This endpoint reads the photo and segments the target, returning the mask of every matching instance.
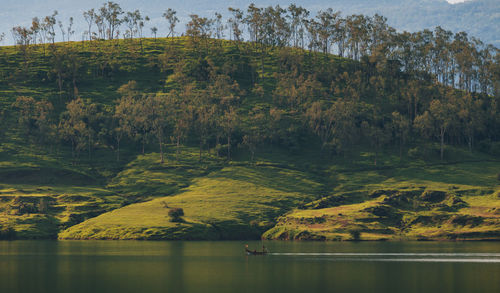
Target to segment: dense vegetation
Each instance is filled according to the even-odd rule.
[[[355,15],[344,18],[328,8],[312,18],[301,6],[259,8],[250,4],[246,13],[230,8],[233,16],[225,23],[219,14],[214,20],[192,14],[183,37],[175,37],[176,13],[170,9],[164,13],[170,29],[169,38],[142,38],[146,18],[138,11],[124,13],[117,4],[108,2],[99,9],[83,13],[89,24],[86,42],[70,42],[73,28],[60,25],[67,42],[54,43],[57,12],[28,27],[13,27],[18,46],[0,48],[1,170],[0,237],[32,237],[148,239],[229,239],[258,237],[267,230],[265,237],[313,239],[464,238],[499,238],[498,159],[500,152],[500,71],[498,50],[462,33],[454,35],[442,29],[413,33],[398,33],[380,16],[369,17]],[[230,40],[221,39],[228,28]],[[244,28],[250,39],[244,42]]]

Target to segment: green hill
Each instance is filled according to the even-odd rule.
[[[62,43],[22,47],[0,47],[0,238],[125,239],[310,239],[318,240],[500,239],[500,137],[498,96],[447,88],[421,72],[407,73],[384,59],[363,58],[358,61],[301,49],[213,39],[181,37],[166,39],[141,39]],[[442,145],[439,134],[440,124],[435,101],[440,101],[449,118]],[[468,123],[468,117],[476,117],[477,124]],[[479,107],[472,107],[467,98],[477,102]],[[475,109],[475,116],[464,114]]]

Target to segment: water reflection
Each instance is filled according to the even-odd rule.
[[[0,292],[184,292],[496,292],[500,292],[500,245],[494,242],[486,243],[339,243],[275,242],[265,243],[272,253],[266,256],[244,256],[242,242],[151,242],[129,241],[15,241],[11,242],[0,242]],[[261,242],[249,243],[251,247],[260,247]]]

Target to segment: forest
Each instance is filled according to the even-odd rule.
[[[89,169],[93,176],[109,179],[129,166],[135,157],[153,154],[160,165],[180,164],[187,148],[193,150],[193,165],[232,166],[243,160],[256,167],[271,148],[292,156],[301,156],[325,162],[342,161],[348,166],[355,166],[360,157],[369,160],[362,168],[381,168],[417,162],[437,164],[459,161],[465,156],[473,161],[496,160],[500,154],[500,58],[499,49],[463,32],[455,33],[440,27],[413,33],[395,31],[383,16],[344,15],[332,9],[323,9],[314,15],[298,5],[258,7],[251,3],[245,11],[229,7],[230,17],[226,20],[218,12],[211,18],[192,14],[184,30],[177,27],[179,20],[174,9],[166,9],[164,15],[168,36],[157,36],[158,28],[148,26],[149,17],[138,11],[124,11],[117,3],[107,2],[100,7],[88,10],[81,15],[89,25],[85,32],[74,32],[72,18],[59,20],[57,11],[48,16],[33,18],[31,27],[16,26],[10,31],[17,45],[0,48],[0,139],[5,158],[21,145],[29,147],[30,156],[48,156],[63,162],[71,169]],[[336,206],[351,199],[332,199],[328,184],[313,193],[329,200],[315,203],[316,208]],[[271,212],[257,229],[259,234],[273,226],[286,209]],[[137,199],[120,202],[122,206],[144,201],[146,197],[135,194]],[[92,217],[87,216],[80,219],[70,219],[63,229]],[[452,200],[450,196],[423,192],[433,201],[435,196]],[[306,207],[312,205],[302,200],[291,205]],[[47,210],[46,203],[39,203],[39,210]],[[456,152],[469,153],[457,158]],[[64,42],[55,42],[57,34]],[[387,190],[389,198],[395,193]],[[170,203],[161,202],[167,209]]]

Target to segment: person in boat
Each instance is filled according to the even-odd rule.
[[[265,246],[263,244],[262,249],[262,251],[261,252],[256,250],[257,249],[251,250],[249,249],[247,244],[246,246],[245,244],[245,251],[250,254],[256,255],[261,254],[266,254],[268,252]]]
[[[247,243],[245,246],[245,250],[247,253],[251,253],[255,254],[256,253],[256,249],[253,250],[253,251],[249,249],[249,247]]]

